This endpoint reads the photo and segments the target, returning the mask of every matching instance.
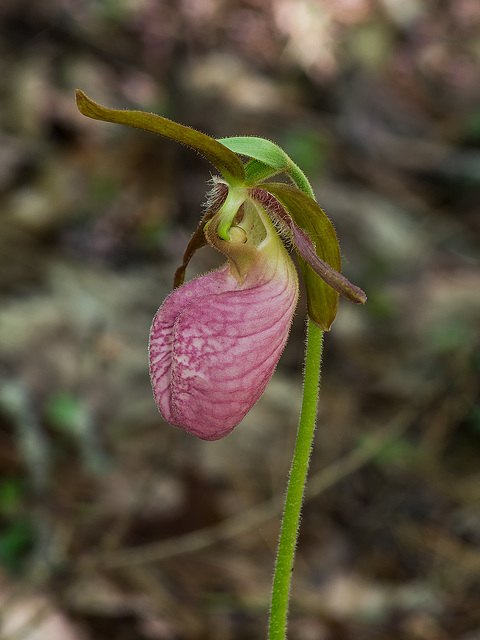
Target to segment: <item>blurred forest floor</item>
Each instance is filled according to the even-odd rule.
[[[214,443],[202,442],[163,422],[153,401],[147,371],[147,340],[151,319],[168,291],[187,242],[199,220],[212,167],[190,151],[151,135],[85,119],[74,108],[75,87],[106,106],[154,111],[215,136],[257,135],[277,141],[309,175],[320,203],[337,227],[347,276],[368,293],[364,309],[342,301],[334,327],[326,337],[319,421],[293,583],[289,640],[480,640],[480,2],[465,0],[1,0],[0,13],[0,635],[2,640],[237,640],[264,638],[281,506],[299,413],[306,302],[301,300],[287,348],[262,400],[229,437]],[[189,268],[189,278],[218,264],[218,257],[204,249]]]

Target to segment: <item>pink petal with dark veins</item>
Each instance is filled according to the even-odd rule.
[[[263,271],[250,274],[242,284],[234,277],[228,264],[218,270],[196,279],[172,292],[157,313],[152,324],[150,339],[150,372],[155,398],[161,413],[167,421],[205,440],[216,440],[230,433],[259,399],[272,375],[286,342],[298,295],[298,281],[294,266],[287,255],[287,260],[272,261]]]

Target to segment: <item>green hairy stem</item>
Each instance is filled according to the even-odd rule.
[[[323,332],[309,320],[308,325],[306,354],[304,374],[304,385],[302,406],[297,436],[288,485],[272,590],[269,630],[269,640],[282,640],[286,639],[288,607],[291,580],[300,522],[300,518],[316,422],[317,404],[320,379],[323,339]]]

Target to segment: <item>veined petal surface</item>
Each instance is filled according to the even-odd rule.
[[[287,339],[298,296],[298,280],[294,265],[282,246],[279,259],[271,261],[261,260],[250,271],[242,283],[233,275],[230,264],[190,282],[172,292],[157,313],[152,324],[150,339],[150,372],[156,402],[164,418],[169,422],[205,440],[216,440],[230,433],[261,396],[274,371]]]

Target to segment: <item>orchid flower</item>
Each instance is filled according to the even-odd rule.
[[[191,147],[213,163],[222,176],[215,178],[203,219],[187,247],[182,265],[175,274],[173,291],[162,304],[152,323],[149,346],[151,381],[156,402],[165,420],[205,440],[216,440],[229,434],[259,399],[270,379],[286,343],[298,299],[298,275],[287,248],[295,248],[306,289],[309,318],[322,330],[329,330],[336,316],[339,293],[355,303],[365,303],[365,293],[342,276],[339,243],[331,222],[310,194],[311,190],[304,174],[278,146],[268,140],[250,137],[228,138],[218,140],[157,115],[138,111],[113,110],[94,103],[82,91],[77,91],[77,106],[83,114],[95,119],[122,124],[156,133]],[[186,268],[196,250],[208,244],[226,256],[226,264],[183,285]],[[284,173],[293,184],[271,181],[272,176]],[[239,156],[249,159],[244,165]]]

